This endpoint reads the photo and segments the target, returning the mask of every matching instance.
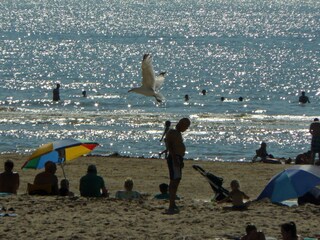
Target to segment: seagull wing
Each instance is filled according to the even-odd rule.
[[[155,91],[158,91],[162,86],[164,82],[165,78],[165,76],[166,72],[162,72],[156,77],[155,82]]]
[[[142,83],[143,87],[151,89],[154,91],[155,89],[156,78],[155,75],[153,68],[151,55],[148,55],[143,59],[142,64]]]

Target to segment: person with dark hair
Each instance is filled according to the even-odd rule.
[[[56,87],[57,88],[53,89],[53,101],[60,101],[60,91],[59,93],[60,89],[59,91],[60,87],[60,84],[58,83],[57,82]]]
[[[169,190],[169,185],[165,183],[161,183],[159,186],[160,193],[156,194],[154,197],[154,199],[162,200],[165,199],[169,199],[169,195],[168,188]],[[180,197],[178,196],[176,196],[176,200],[180,200]]]
[[[4,167],[5,171],[0,174],[0,192],[17,194],[17,191],[19,187],[20,181],[19,175],[17,172],[13,172],[14,165],[13,161],[9,160],[8,160],[4,163]]]
[[[34,181],[34,185],[40,186],[49,185],[51,186],[51,188],[50,192],[45,193],[45,191],[44,191],[40,194],[45,195],[49,194],[52,195],[58,195],[58,188],[59,190],[58,183],[58,179],[56,175],[55,175],[57,168],[55,163],[51,161],[47,161],[45,164],[45,168],[44,172],[42,172],[36,175]]]
[[[66,179],[62,179],[60,183],[59,196],[74,196],[74,193],[69,190],[69,181]]]
[[[246,227],[246,235],[241,238],[241,240],[264,240],[266,239],[264,233],[260,231],[257,231],[257,230],[256,226],[252,224],[248,224]]]
[[[166,145],[166,149],[168,152],[167,163],[169,171],[170,182],[169,187],[169,207],[167,211],[168,214],[173,214],[178,212],[178,209],[175,203],[178,187],[182,176],[183,160],[186,150],[186,148],[183,142],[182,133],[186,131],[189,127],[191,123],[188,118],[183,118],[179,120],[179,121],[175,129],[171,129],[167,132],[165,141]]]
[[[301,238],[297,235],[297,231],[295,223],[291,221],[287,223],[281,224],[281,231],[282,239],[285,240],[298,240]]]
[[[316,187],[314,187],[302,196],[298,197],[298,204],[299,206],[308,203],[316,205],[320,205],[320,189]]]
[[[301,95],[299,98],[299,103],[304,103],[302,104],[306,103],[310,103],[310,101],[308,97],[306,96],[304,90],[303,92],[302,90]]]
[[[311,145],[311,152],[312,164],[315,164],[315,156],[318,152],[319,162],[318,160],[317,164],[320,163],[320,123],[318,118],[315,118],[313,122],[310,124],[309,131],[312,136]]]
[[[206,95],[207,92],[204,88],[201,93],[203,94],[201,95]]]
[[[89,165],[87,170],[87,174],[80,179],[80,192],[81,196],[86,197],[108,197],[108,191],[106,188],[104,180],[102,177],[97,175],[97,170],[95,165]]]

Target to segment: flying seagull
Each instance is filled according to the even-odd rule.
[[[162,72],[157,76],[155,76],[152,63],[152,56],[149,54],[144,54],[142,62],[142,86],[135,88],[133,88],[127,92],[133,92],[147,96],[153,96],[158,102],[162,102],[166,99],[164,97],[159,91],[164,82],[166,72]]]

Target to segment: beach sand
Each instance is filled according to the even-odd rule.
[[[65,166],[66,175],[70,182],[71,191],[75,193],[77,197],[56,197],[30,196],[26,194],[27,182],[32,183],[34,176],[42,170],[20,170],[27,157],[22,155],[12,154],[0,155],[1,168],[5,160],[12,159],[15,164],[15,171],[19,172],[21,181],[18,196],[0,197],[0,205],[7,208],[15,208],[16,217],[0,217],[0,239],[167,239],[232,239],[244,235],[246,223],[253,223],[269,237],[280,239],[280,224],[293,220],[297,224],[298,233],[304,237],[311,237],[320,232],[319,220],[320,212],[320,207],[308,204],[304,206],[295,207],[279,206],[265,201],[252,203],[247,211],[233,211],[223,209],[228,203],[218,205],[210,202],[213,192],[205,178],[192,168],[192,164],[198,164],[208,171],[224,179],[224,187],[228,189],[231,180],[236,179],[240,181],[241,189],[253,199],[257,197],[272,176],[289,166],[278,164],[211,162],[186,160],[182,180],[177,194],[183,198],[177,203],[181,210],[179,214],[171,215],[163,214],[168,206],[168,202],[160,200],[153,200],[152,196],[158,192],[158,185],[163,182],[169,183],[168,172],[165,160],[136,158],[87,156],[74,160]],[[96,164],[99,175],[103,176],[111,194],[111,198],[97,199],[90,199],[79,197],[79,178],[85,174],[89,164]],[[124,180],[128,177],[132,177],[134,181],[134,190],[145,193],[144,199],[140,201],[121,201],[113,198],[116,191],[122,189]],[[57,174],[59,180],[63,178],[62,169],[58,167]]]

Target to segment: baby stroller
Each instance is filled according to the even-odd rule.
[[[219,177],[218,177],[211,173],[206,171],[201,167],[198,165],[193,165],[192,167],[197,171],[203,176],[204,176],[209,183],[211,187],[215,194],[215,195],[213,198],[213,200],[218,201],[222,200],[229,196],[229,191],[226,189],[222,187],[223,181],[223,179]]]

